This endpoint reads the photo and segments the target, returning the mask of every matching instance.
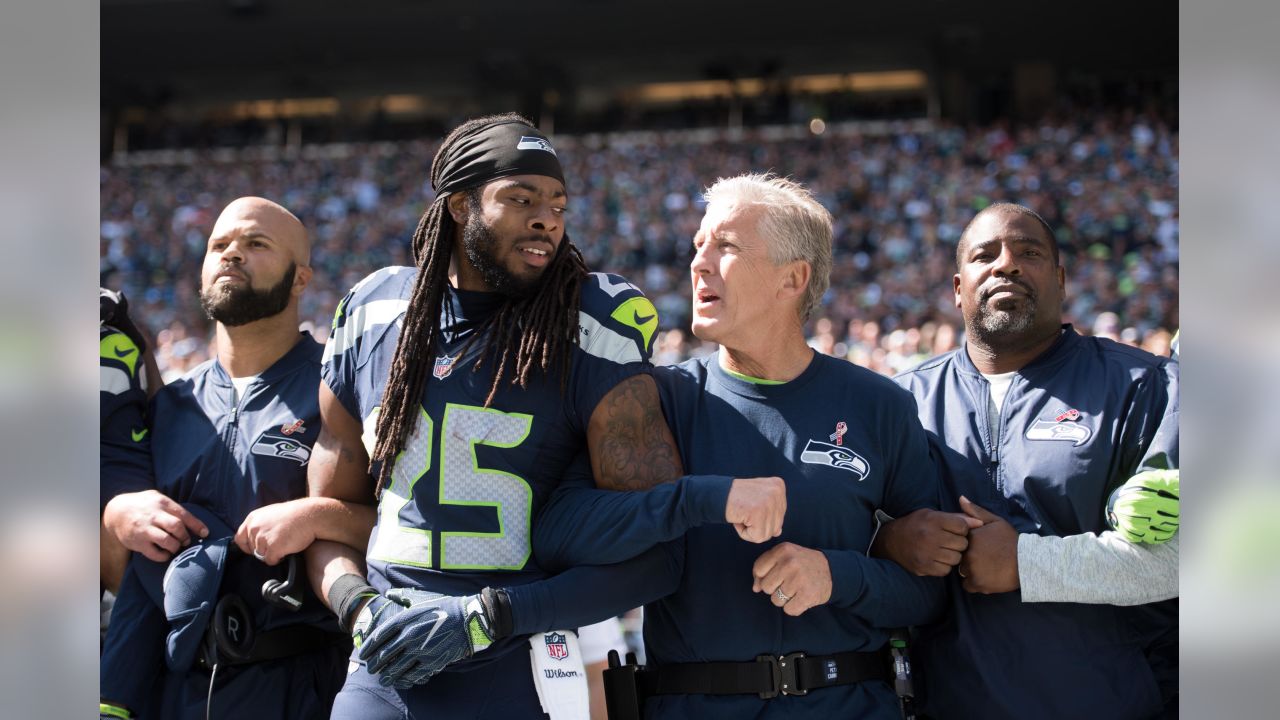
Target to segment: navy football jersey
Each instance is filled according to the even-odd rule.
[[[442,341],[418,409],[419,417],[381,497],[377,522],[368,547],[368,579],[375,588],[416,587],[451,595],[473,594],[484,588],[524,584],[547,576],[532,559],[530,524],[572,460],[584,447],[589,419],[598,402],[622,379],[646,372],[658,319],[653,306],[636,287],[615,275],[593,273],[582,282],[579,334],[563,389],[559,372],[534,377],[525,389],[504,381],[489,408],[483,407],[493,381],[493,361],[475,367],[486,338],[476,336],[504,300],[499,294],[448,289],[442,313]],[[372,456],[378,414],[417,270],[406,266],[381,269],[363,280],[340,302],[323,360],[322,378],[349,413],[363,423],[365,447]]]
[[[114,328],[102,325],[100,329],[100,465],[101,471],[100,510],[117,494],[142,491],[153,487],[151,467],[149,430],[146,419],[147,398],[146,375],[142,354],[132,339]]]

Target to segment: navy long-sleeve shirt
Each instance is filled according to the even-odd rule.
[[[683,571],[678,591],[646,606],[645,639],[648,658],[656,664],[711,661],[748,661],[763,653],[872,651],[884,646],[889,628],[933,620],[942,607],[943,587],[939,580],[914,576],[892,562],[866,557],[879,508],[894,516],[938,504],[938,479],[912,399],[886,379],[840,360],[818,355],[798,378],[783,384],[759,384],[725,373],[713,358],[655,370],[666,414],[690,476],[643,493],[610,493],[590,490],[580,482],[566,485],[552,499],[537,525],[534,542],[540,561],[563,565],[616,561],[664,540],[683,551]],[[652,716],[784,717],[897,716],[896,700],[884,683],[860,683],[765,702],[753,696],[664,696],[652,698],[646,712]],[[833,578],[831,600],[796,617],[787,616],[763,594],[752,592],[752,567],[759,556],[782,541],[824,552]],[[761,545],[745,542],[722,520],[732,477],[782,476],[787,486],[788,508],[781,537]]]
[[[151,464],[149,429],[146,414],[148,400],[146,386],[146,370],[140,349],[127,335],[109,326],[100,326],[100,513],[112,498],[119,494],[146,490],[154,487]]]

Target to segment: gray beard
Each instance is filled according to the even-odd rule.
[[[1027,341],[1026,332],[1034,326],[1038,306],[1035,298],[1027,297],[1022,307],[1016,310],[992,310],[985,304],[979,305],[975,317],[967,325],[967,331],[985,346],[1000,348],[1007,348],[1020,346]]]
[[[974,323],[975,327],[981,334],[1004,335],[1023,332],[1032,326],[1038,308],[1035,300],[1028,298],[1021,309],[1015,311],[997,310],[988,309],[987,305],[981,305],[978,310]]]

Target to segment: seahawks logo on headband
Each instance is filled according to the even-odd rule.
[[[555,155],[557,154],[549,142],[545,139],[539,137],[527,136],[522,136],[519,141],[517,147],[518,150],[543,150]]]

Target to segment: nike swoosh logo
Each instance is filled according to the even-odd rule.
[[[447,612],[440,610],[436,610],[436,619],[434,625],[424,641],[423,646],[429,645],[433,637],[441,627],[448,616]]]
[[[134,442],[141,442],[147,435],[149,431],[146,427],[141,430],[131,430],[131,435]]]
[[[126,348],[128,349],[115,348],[114,351],[117,358],[123,359],[128,357],[136,351],[136,348]]]
[[[654,319],[655,315],[641,316],[638,312],[634,312],[634,320],[637,325],[643,325]]]

